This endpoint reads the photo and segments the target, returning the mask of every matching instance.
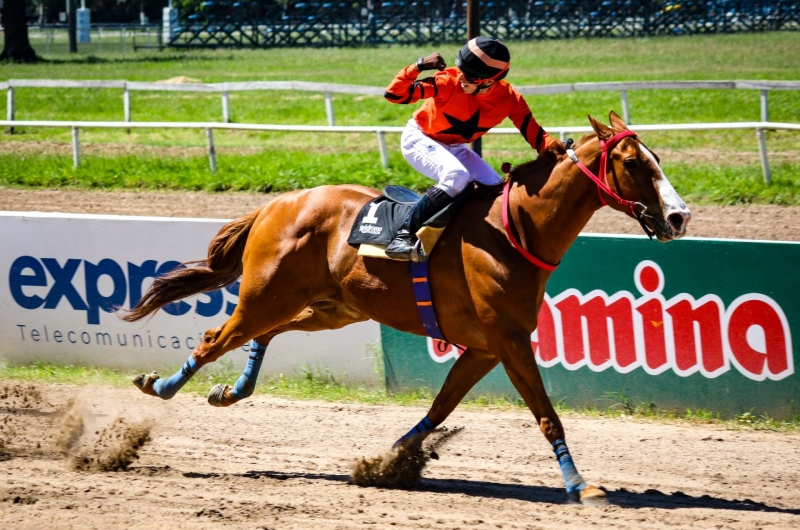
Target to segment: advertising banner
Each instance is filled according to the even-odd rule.
[[[18,362],[43,360],[58,363],[78,363],[143,371],[172,368],[183,363],[208,329],[222,325],[235,308],[238,300],[238,283],[166,306],[149,321],[126,323],[113,314],[116,308],[129,308],[138,301],[156,276],[172,270],[182,262],[205,258],[208,244],[227,220],[0,212],[0,353],[0,358]],[[374,382],[377,378],[374,361],[379,329],[375,322],[365,322],[336,331],[312,333],[294,332],[277,337],[269,347],[262,372],[292,374],[305,366],[347,376],[351,381]],[[225,356],[241,367],[246,362],[248,350],[247,346]]]
[[[670,409],[710,410],[728,416],[751,411],[782,419],[800,413],[800,378],[796,372],[798,356],[795,336],[800,338],[800,285],[797,269],[800,264],[800,243],[687,239],[661,245],[639,236],[623,237],[581,235],[549,280],[537,330],[531,335],[531,345],[551,400],[571,405],[603,407],[621,403]],[[458,348],[382,327],[386,375],[391,388],[430,388],[437,391],[460,352]],[[478,394],[517,395],[500,365],[472,391]],[[431,281],[435,286],[436,269],[432,270]]]

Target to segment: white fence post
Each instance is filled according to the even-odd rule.
[[[127,122],[131,122],[131,99],[130,92],[127,87],[124,90],[123,99],[124,115],[124,119],[123,121]],[[125,131],[130,135],[130,128]]]
[[[332,96],[331,92],[325,92],[325,101],[326,113],[329,126],[335,126],[335,120],[332,100]]]
[[[210,168],[212,172],[217,172],[217,164],[215,148],[214,142],[213,129],[209,128],[206,128],[206,134],[208,142],[209,158],[210,164]]]
[[[388,152],[387,149],[385,136],[385,132],[381,131],[377,131],[377,135],[382,166],[384,168],[389,168]]]
[[[7,91],[7,121],[14,121],[15,117],[15,104],[14,89],[12,86],[8,86]],[[13,134],[14,130],[13,126],[7,129],[8,134]]]
[[[76,127],[72,127],[72,136],[73,158],[73,163],[75,168],[79,167],[80,163],[80,152],[79,129]]]
[[[761,121],[765,122],[769,121],[768,106],[768,90],[762,90],[760,95],[761,109]]]
[[[621,90],[621,101],[622,105],[623,119],[626,125],[630,125],[631,123],[630,116],[628,99],[627,94],[627,90]]]
[[[230,99],[228,91],[223,91],[221,96],[222,100],[222,107],[223,123],[230,123]]]
[[[766,141],[766,131],[760,128],[756,130],[759,143],[759,152],[761,161],[763,178],[766,184],[771,184],[771,173],[769,165]]]

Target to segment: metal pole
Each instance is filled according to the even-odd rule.
[[[208,142],[209,158],[210,164],[210,168],[212,172],[217,172],[217,164],[213,133],[213,130],[209,128],[206,128],[206,134]]]
[[[480,9],[479,0],[467,0],[466,25],[467,23],[467,41],[480,36]],[[482,156],[482,138],[477,138],[471,145],[472,150],[480,156]]]
[[[327,118],[329,126],[335,126],[335,119],[332,100],[332,94],[329,92],[325,92],[325,105]]]
[[[231,119],[230,118],[230,100],[228,91],[223,91],[221,96],[222,98],[222,107],[223,123],[230,123]]]
[[[566,131],[562,131],[561,133],[560,131],[560,139],[562,142],[563,143],[564,141],[565,143],[568,138],[568,134]]]
[[[769,122],[768,101],[768,90],[762,90],[760,95],[761,109],[761,121],[765,122]]]
[[[72,136],[73,158],[73,162],[75,168],[79,167],[80,163],[80,154],[79,133],[79,129],[76,127],[72,127]]]
[[[7,89],[7,120],[12,122],[15,118],[15,105],[14,88],[10,86]],[[10,126],[7,130],[7,134],[14,134],[14,128]]]
[[[766,141],[766,130],[758,128],[757,130],[757,134],[759,145],[759,153],[761,161],[763,178],[766,184],[771,184],[771,173],[769,165]]]
[[[383,168],[388,169],[389,167],[388,153],[386,143],[385,132],[381,131],[377,131],[377,135],[382,166]]]
[[[623,115],[623,119],[626,125],[630,125],[631,123],[630,116],[628,99],[627,94],[627,90],[621,90],[621,99]]]
[[[69,53],[77,53],[78,49],[77,44],[77,39],[76,16],[75,7],[72,0],[66,0],[67,17],[68,27]]]

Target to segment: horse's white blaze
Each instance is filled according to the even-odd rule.
[[[649,158],[660,173],[661,178],[656,181],[656,185],[661,201],[663,208],[662,214],[672,229],[675,237],[679,237],[685,234],[686,226],[691,218],[691,213],[687,206],[678,194],[667,178],[655,157],[649,150],[640,144],[641,151]],[[676,227],[669,217],[674,214],[679,214],[682,220],[679,226]]]

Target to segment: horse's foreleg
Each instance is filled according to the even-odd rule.
[[[568,494],[574,498],[579,498],[583,503],[605,502],[605,492],[596,487],[587,485],[577,470],[566,444],[563,426],[544,388],[539,369],[531,350],[529,334],[522,332],[518,337],[506,341],[504,345],[503,365],[511,381],[534,415],[543,434],[552,446],[559,464]]]
[[[474,385],[478,382],[499,363],[499,358],[486,351],[468,348],[458,359],[450,371],[440,391],[436,397],[427,415],[411,430],[394,443],[394,448],[413,440],[415,444],[420,443],[439,425],[449,416]]]

